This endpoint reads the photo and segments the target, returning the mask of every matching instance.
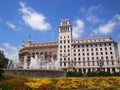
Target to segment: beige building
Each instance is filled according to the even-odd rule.
[[[59,27],[59,34],[58,38],[59,38],[58,42],[54,42],[36,43],[32,43],[30,38],[28,38],[27,46],[26,44],[25,46],[23,42],[19,51],[19,58],[23,66],[24,67],[27,62],[27,66],[29,67],[30,63],[30,59],[31,57],[35,57],[35,55],[38,55],[38,57],[44,56],[44,59],[45,63],[51,62],[51,60],[56,61],[56,60],[59,61],[60,67],[62,69],[67,71],[68,70],[70,66],[75,70],[77,71],[81,71],[84,73],[88,72],[89,71],[93,71],[97,70],[101,68],[105,70],[106,71],[114,72],[115,71],[119,71],[120,68],[119,63],[118,49],[117,42],[116,42],[110,37],[104,37],[90,38],[78,39],[76,40],[72,38],[72,27],[69,19],[63,19],[65,20],[61,20]]]

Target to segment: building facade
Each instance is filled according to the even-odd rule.
[[[51,60],[56,61],[56,60],[59,62],[60,66],[60,68],[66,71],[67,71],[72,68],[73,69],[77,71],[81,71],[84,73],[88,72],[89,71],[95,71],[100,69],[101,68],[106,71],[114,72],[115,70],[116,72],[120,71],[120,65],[119,67],[120,62],[119,59],[117,42],[115,41],[110,37],[104,37],[90,38],[76,39],[76,40],[72,38],[72,27],[69,19],[65,19],[60,21],[59,30],[58,42],[54,42],[36,43],[32,43],[30,38],[28,38],[27,46],[26,44],[25,46],[23,42],[19,51],[19,58],[24,68],[26,62],[28,67],[30,63],[30,58],[35,56],[36,55],[39,57],[43,56],[46,63],[49,62],[51,62]]]

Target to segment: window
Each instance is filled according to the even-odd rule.
[[[109,49],[112,50],[111,46]]]
[[[108,60],[108,56],[106,56],[107,61]]]
[[[75,52],[76,52],[75,48],[74,51]]]
[[[78,52],[80,52],[80,49],[78,49]]]
[[[62,56],[62,54],[59,55]]]
[[[98,48],[96,48],[96,51],[98,51]]]
[[[76,48],[75,44],[74,47],[75,48]]]
[[[62,52],[62,50],[59,51]]]
[[[83,65],[85,66],[85,61],[83,61]]]
[[[102,44],[99,45],[102,46]]]
[[[89,60],[89,57],[87,57],[87,60]]]
[[[81,50],[84,51],[84,49]]]
[[[103,55],[103,52],[101,52],[101,55]]]
[[[76,56],[75,52],[74,55],[75,56]]]
[[[92,60],[94,60],[94,57],[92,57]]]
[[[111,59],[113,59],[113,56],[111,56]]]
[[[70,50],[67,51],[70,52]]]
[[[100,58],[103,60],[103,57]]]
[[[80,48],[80,45],[78,45],[78,48]]]
[[[96,52],[96,55],[98,55],[98,52]]]
[[[62,39],[62,36],[60,36],[60,39]]]
[[[93,51],[93,48],[90,50]]]
[[[97,60],[100,58],[96,57]]]
[[[85,55],[83,52],[83,57]]]
[[[62,66],[62,63],[60,63],[60,66]]]
[[[68,42],[69,43],[70,43],[69,39]]]
[[[89,51],[89,49],[86,50]]]
[[[88,59],[88,66],[90,66],[90,61]]]
[[[111,46],[111,43],[109,43],[109,46]]]
[[[73,59],[76,60],[76,58]]]
[[[65,44],[64,47],[65,48],[66,48]]]
[[[80,58],[77,59],[80,60]]]
[[[114,65],[114,61],[112,59],[111,63],[112,61],[112,65]]]
[[[66,60],[66,58],[63,59]]]
[[[84,47],[84,45],[81,46]]]
[[[92,61],[92,65],[94,66],[94,61]]]
[[[106,43],[103,45],[106,46]]]
[[[110,52],[111,55],[114,53]]]
[[[94,45],[97,47],[97,44]]]
[[[107,48],[104,49],[107,50]]]
[[[84,60],[85,60],[84,56],[83,59]]]
[[[89,53],[86,54],[89,55]]]
[[[62,44],[62,40],[60,40],[60,44]]]
[[[66,66],[66,63],[64,63],[64,66]]]
[[[85,46],[88,47],[88,45]]]
[[[80,56],[80,53],[78,53],[78,56]]]
[[[105,52],[106,55],[109,53]]]
[[[97,65],[99,65],[99,61],[97,61]]]
[[[94,55],[94,53],[91,53],[91,55]]]
[[[70,58],[67,59],[70,60]]]
[[[59,47],[62,48],[62,46]]]
[[[60,61],[62,61],[62,58],[60,58]]]
[[[66,50],[63,51],[66,52]]]
[[[70,56],[70,54],[67,55]]]
[[[100,51],[102,51],[102,48],[100,48]]]
[[[64,45],[66,42],[66,40],[64,40]]]
[[[68,44],[68,49],[70,47]]]

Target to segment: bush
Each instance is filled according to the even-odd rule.
[[[100,71],[99,71],[98,75],[101,76],[111,76],[112,74],[110,72]]]
[[[113,75],[111,76],[120,76],[120,72],[115,72],[111,74]]]
[[[98,73],[93,71],[91,72],[90,70],[86,75],[86,76],[91,77],[99,76],[98,75]]]
[[[3,60],[1,58],[0,61],[0,80],[4,78],[2,74],[3,72],[4,74],[4,70],[2,68],[6,67],[5,66],[5,64]]]
[[[69,77],[79,77],[83,76],[82,72],[72,71],[68,71],[66,76]]]

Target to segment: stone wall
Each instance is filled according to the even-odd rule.
[[[57,77],[66,76],[66,72],[61,70],[48,70],[34,69],[4,69],[5,73],[9,74],[22,75],[28,76],[41,77]]]

